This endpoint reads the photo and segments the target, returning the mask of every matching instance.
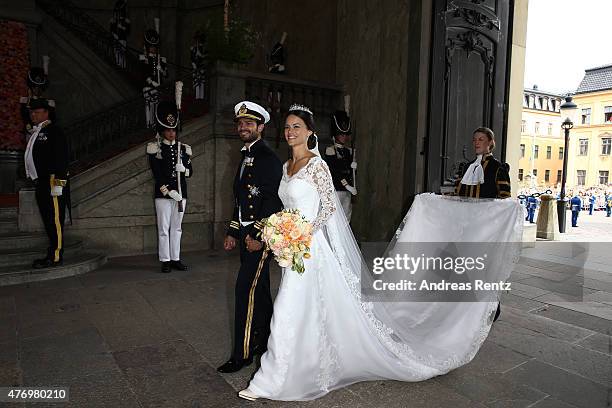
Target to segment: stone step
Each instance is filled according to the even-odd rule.
[[[57,267],[42,269],[34,269],[29,266],[16,266],[0,267],[0,286],[7,286],[39,281],[56,279],[84,274],[92,271],[104,265],[107,261],[107,256],[96,253],[80,253],[75,257],[66,259],[64,265]]]
[[[12,220],[17,220],[18,216],[18,207],[0,207],[0,220],[7,220],[5,219]]]
[[[9,266],[26,265],[30,265],[34,259],[41,258],[46,255],[46,245],[42,246],[22,249],[14,248],[6,249],[0,248],[0,267]],[[65,243],[64,252],[64,257],[70,257],[74,254],[79,252],[83,249],[83,245],[82,241],[75,241],[73,242],[69,241]]]
[[[38,248],[45,248],[48,244],[48,239],[46,235],[41,233],[37,234],[27,233],[4,233],[0,232],[0,251],[9,252],[12,250],[20,250],[29,251]]]
[[[18,224],[17,219],[0,219],[0,233],[5,233],[3,234],[18,232]]]

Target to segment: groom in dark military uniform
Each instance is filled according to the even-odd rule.
[[[234,180],[234,195],[233,216],[224,243],[224,249],[229,251],[239,245],[241,266],[238,273],[235,290],[235,325],[234,346],[231,358],[216,370],[223,373],[235,372],[252,363],[253,355],[265,352],[269,335],[273,304],[270,291],[269,264],[270,258],[264,249],[261,240],[262,220],[282,209],[282,203],[278,195],[278,190],[282,174],[282,164],[276,155],[261,138],[264,126],[270,119],[268,112],[259,105],[245,100],[235,106],[235,120],[239,136],[244,144],[242,151],[243,157]]]

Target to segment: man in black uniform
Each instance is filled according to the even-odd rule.
[[[50,107],[46,99],[38,98],[30,101],[30,109],[33,126],[31,134],[27,144],[24,157],[26,176],[34,182],[36,186],[35,194],[37,203],[49,240],[49,246],[45,258],[35,260],[32,266],[36,268],[52,267],[61,265],[63,261],[64,235],[64,222],[66,203],[65,199],[67,190],[69,153],[66,139],[62,132],[49,118],[49,111]]]
[[[148,29],[144,35],[144,53],[139,55],[139,60],[141,64],[144,78],[143,91],[143,95],[145,102],[145,111],[147,128],[156,126],[155,115],[156,107],[159,101],[159,87],[168,74],[166,58],[160,55],[160,50],[159,19],[155,17],[155,29]]]
[[[110,21],[110,31],[116,43],[114,47],[115,61],[118,66],[124,68],[126,67],[125,55],[127,47],[127,37],[129,33],[131,23],[127,12],[127,0],[117,0],[114,7],[113,16]]]
[[[351,136],[351,125],[350,118],[345,111],[337,111],[332,116],[332,130],[334,145],[326,147],[324,159],[328,165],[333,181],[333,183],[348,221],[350,221],[352,212],[352,206],[351,202],[352,198],[357,192],[353,175],[357,167],[357,163],[354,159],[353,149],[348,146]]]
[[[235,105],[235,119],[238,133],[244,145],[242,149],[243,157],[234,180],[234,210],[223,248],[229,251],[239,245],[241,265],[238,273],[235,290],[235,327],[234,346],[231,358],[216,370],[225,373],[235,372],[252,363],[254,354],[262,354],[266,350],[273,304],[270,292],[269,265],[270,258],[261,241],[262,220],[282,209],[282,203],[278,195],[278,189],[282,175],[282,164],[276,155],[262,139],[261,133],[270,118],[268,112],[262,107],[252,102],[244,101]]]
[[[191,62],[193,71],[193,86],[195,93],[195,99],[204,99],[205,84],[206,76],[206,67],[208,56],[206,48],[206,34],[198,32],[194,37],[194,42],[190,49]]]
[[[162,273],[169,273],[171,269],[184,270],[188,268],[180,261],[180,243],[182,232],[181,226],[187,200],[187,185],[186,178],[192,177],[193,171],[191,162],[192,150],[190,146],[177,141],[177,132],[179,121],[178,109],[173,102],[164,101],[157,104],[156,118],[162,138],[147,144],[147,154],[155,182],[154,190],[158,232],[158,250]]]

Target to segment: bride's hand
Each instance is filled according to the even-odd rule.
[[[261,242],[254,239],[249,236],[251,235],[247,235],[245,239],[246,247],[249,252],[255,252],[260,250],[263,248],[263,244]]]

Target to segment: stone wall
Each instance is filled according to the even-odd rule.
[[[0,124],[0,150],[21,150],[25,149],[24,126],[20,111],[20,97],[29,95],[26,82],[29,66],[29,47],[25,23],[12,21],[0,20],[0,70],[1,74],[0,79]]]
[[[251,23],[252,27],[261,34],[260,45],[256,50],[253,60],[247,65],[247,69],[256,72],[267,72],[266,56],[280,39],[283,32],[287,32],[287,38],[285,44],[285,61],[287,69],[287,74],[294,78],[331,83],[336,83],[336,37],[337,33],[336,20],[336,0],[314,0],[298,3],[279,0],[262,0],[257,2],[257,7],[253,7],[253,1],[238,0],[234,2],[239,15],[245,20]]]
[[[358,238],[365,240],[387,240],[399,223],[410,203],[410,199],[421,187],[419,183],[422,166],[419,143],[424,118],[420,108],[427,106],[426,99],[427,77],[420,62],[427,65],[428,56],[421,56],[421,39],[423,11],[420,0],[374,2],[363,0],[338,0],[336,80],[344,85],[351,98],[351,116],[354,120],[354,132],[358,164],[357,186],[359,193],[353,213],[352,225]],[[371,220],[372,209],[376,210],[376,221]]]

